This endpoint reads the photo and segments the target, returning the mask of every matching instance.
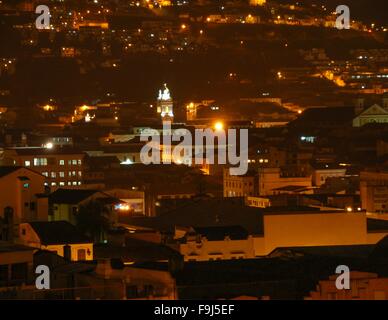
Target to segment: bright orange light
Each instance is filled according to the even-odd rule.
[[[45,148],[50,149],[52,149],[54,147],[53,143],[49,142],[45,144]]]
[[[219,131],[222,130],[223,130],[224,126],[223,122],[219,121],[217,122],[216,122],[214,126],[215,130]]]
[[[117,206],[116,204],[116,209],[120,211],[128,211],[130,210],[130,206],[127,204],[118,204]]]
[[[46,111],[50,111],[54,110],[54,107],[50,105],[46,105],[42,108]]]

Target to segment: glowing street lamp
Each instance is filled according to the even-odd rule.
[[[215,130],[218,131],[223,130],[224,126],[223,122],[219,121],[217,121],[214,125]]]
[[[49,142],[45,144],[45,148],[50,149],[52,149],[54,146],[52,142]]]

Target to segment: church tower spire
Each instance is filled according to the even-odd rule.
[[[167,84],[164,84],[164,88],[161,90],[159,90],[158,98],[157,103],[157,111],[161,116],[162,121],[168,121],[173,122],[174,115],[173,112],[173,100],[171,96],[170,92],[167,86]]]

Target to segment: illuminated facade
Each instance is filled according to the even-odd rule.
[[[242,227],[236,226],[217,226],[215,227],[205,227],[201,228],[197,227],[190,227],[187,231],[179,229],[175,232],[184,234],[182,243],[180,243],[178,248],[180,253],[184,256],[184,261],[207,261],[224,260],[247,259],[251,259],[255,257],[254,242],[254,238],[250,235]]]
[[[363,209],[367,210],[367,212],[372,213],[384,214],[388,213],[388,172],[379,170],[372,170],[370,171],[362,171],[360,174],[360,191],[362,206]]]
[[[343,211],[309,211],[299,212],[283,211],[265,212],[263,220],[263,226],[264,234],[261,236],[255,236],[254,240],[255,256],[265,256],[269,254],[277,248],[286,247],[299,247],[332,246],[360,245],[375,244],[387,236],[387,232],[383,230],[369,230],[367,222],[367,215],[364,213],[351,213]]]
[[[271,195],[275,194],[276,190],[275,189],[281,188],[289,186],[297,187],[301,187],[312,188],[312,176],[283,176],[280,168],[259,168],[259,195],[264,196]]]
[[[37,222],[21,223],[19,226],[19,238],[18,242],[29,247],[50,251],[55,253],[72,261],[89,261],[93,260],[93,242],[78,231],[76,227],[69,223],[64,221],[57,221],[55,222]]]
[[[21,222],[36,221],[47,221],[47,214],[48,206],[47,197],[42,196],[45,192],[44,181],[45,183],[45,177],[34,170],[17,166],[2,166],[0,170],[0,227],[3,220],[8,225],[17,224]],[[9,230],[6,232],[0,228],[0,241],[10,239],[6,234]]]
[[[250,172],[243,176],[230,175],[229,169],[224,169],[223,176],[223,185],[224,197],[248,197],[257,196],[258,190],[256,174],[254,172]]]
[[[158,98],[157,103],[157,111],[161,116],[163,122],[168,121],[173,122],[174,115],[173,112],[173,101],[169,90],[166,84],[165,84],[163,90],[159,90]]]
[[[372,106],[363,111],[359,114],[353,120],[353,127],[361,127],[364,125],[371,123],[388,123],[388,111],[387,106],[382,107],[376,104]]]
[[[158,5],[158,6],[163,7],[167,6],[171,6],[172,5],[170,0],[158,0],[156,1]]]
[[[266,0],[250,0],[250,5],[257,6],[261,5],[259,6],[261,6],[265,4],[266,2]]]
[[[45,177],[46,185],[54,189],[58,187],[71,187],[80,186],[83,180],[84,164],[84,158],[86,154],[83,152],[69,147],[61,148],[53,147],[53,143],[48,143],[46,148],[27,147],[25,148],[13,148],[5,149],[0,160],[1,165],[23,166],[41,174]]]

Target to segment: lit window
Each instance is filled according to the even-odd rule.
[[[78,185],[81,185],[81,181],[78,181]]]
[[[80,158],[78,161],[78,165],[82,165],[82,160]]]
[[[59,172],[59,176],[62,178],[65,177],[65,173],[63,172]]]
[[[51,185],[52,186],[56,186],[57,185],[56,182],[52,182]]]
[[[42,172],[42,175],[46,176],[47,178],[48,176],[48,172]]]
[[[71,186],[71,182],[69,180],[68,182],[68,186]]]
[[[59,160],[59,165],[65,165],[65,160]]]
[[[51,178],[56,178],[56,172],[51,172]]]
[[[25,188],[29,188],[29,183],[24,183],[23,186]]]
[[[34,166],[46,166],[47,164],[47,158],[34,158]]]
[[[77,165],[77,160],[72,160],[72,165]]]
[[[75,181],[74,180],[72,184],[75,186],[77,185],[77,182]]]
[[[27,167],[31,166],[31,161],[28,160],[24,162],[25,167]]]
[[[80,171],[78,171],[78,176],[82,177],[80,176],[82,176],[82,172]]]
[[[65,186],[65,182],[59,182],[60,187],[61,186]]]

